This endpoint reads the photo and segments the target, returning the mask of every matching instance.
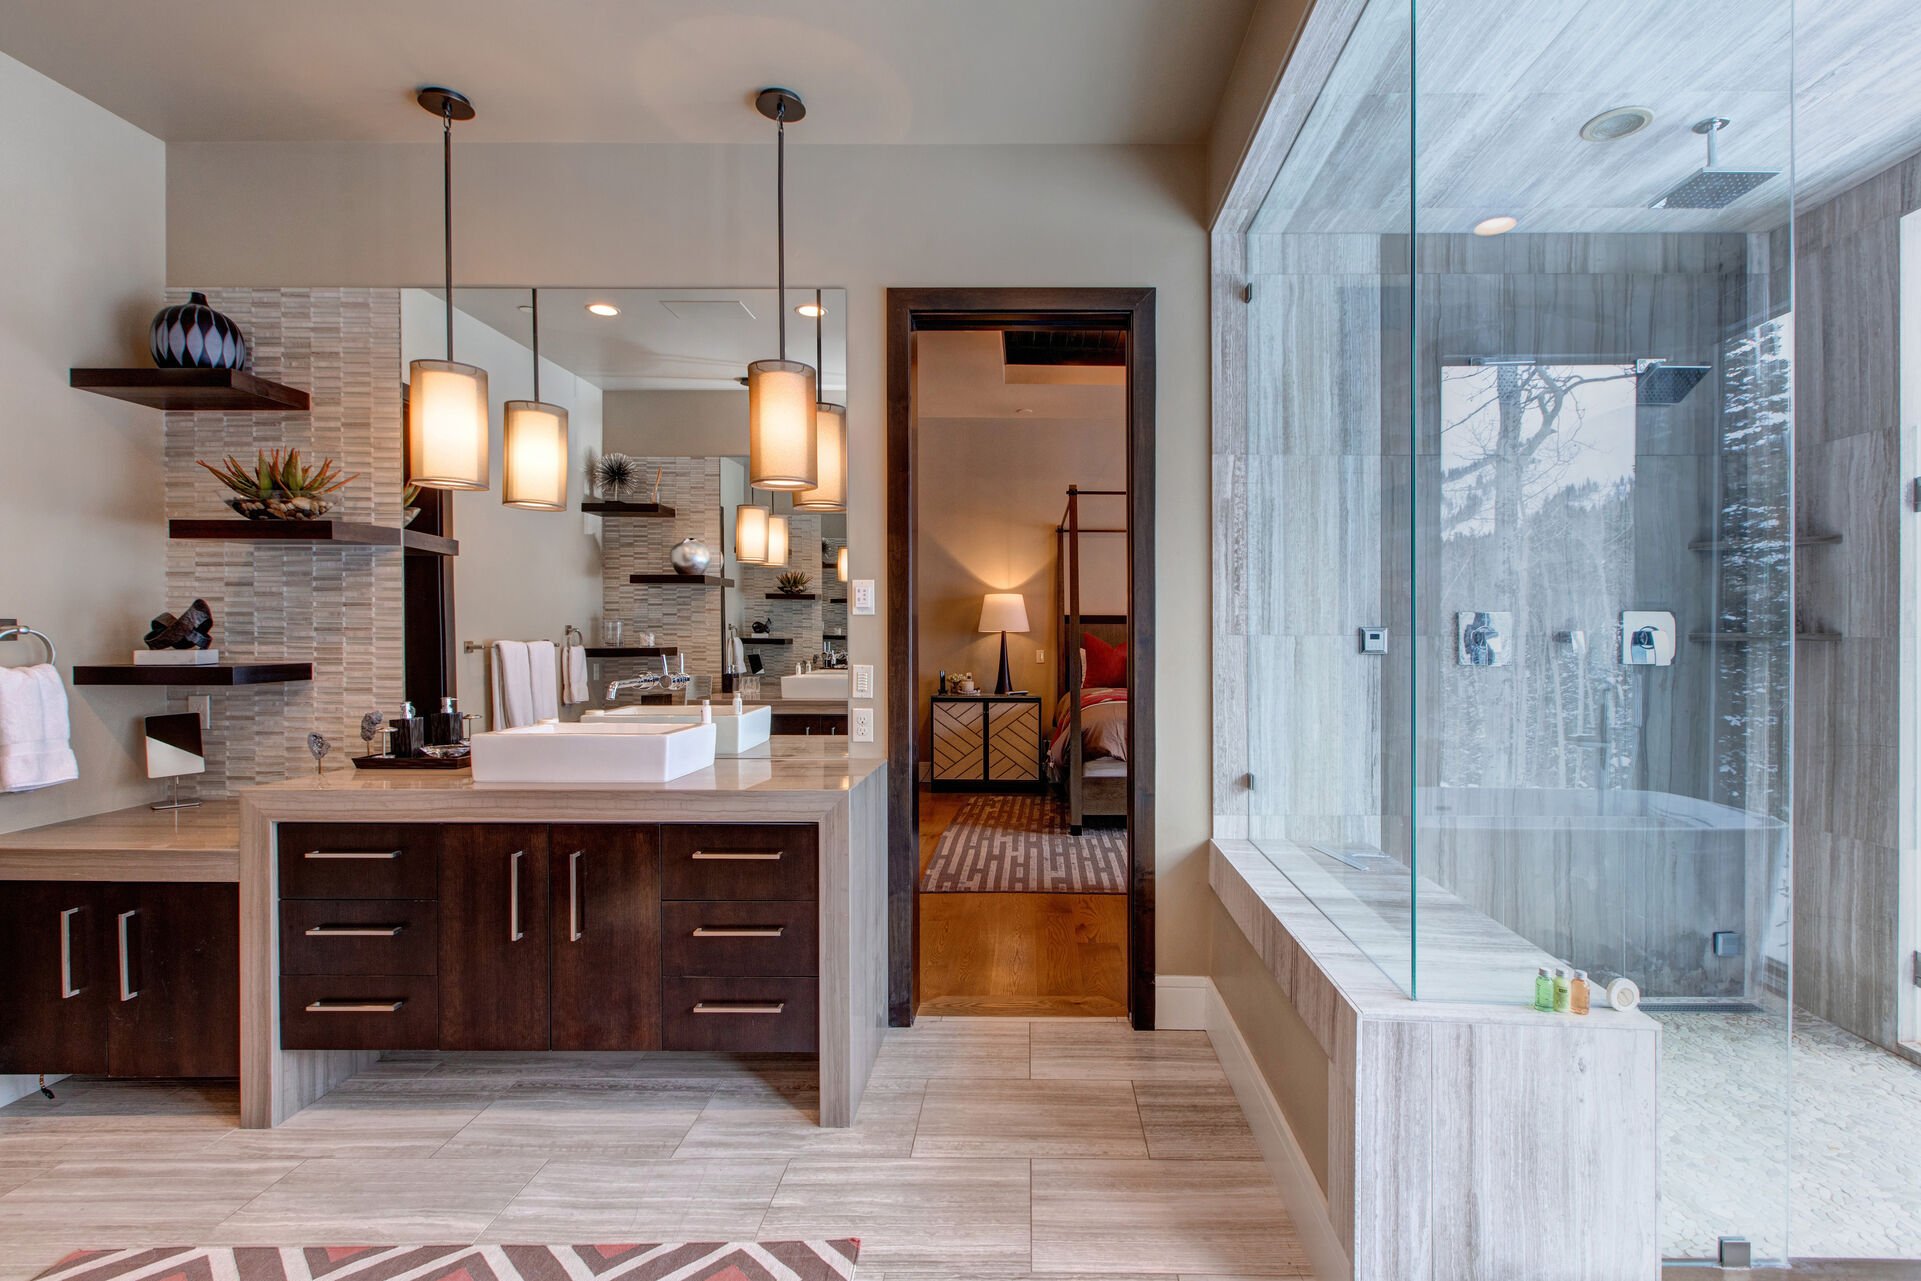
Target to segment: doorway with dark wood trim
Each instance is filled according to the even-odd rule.
[[[1126,719],[1126,844],[1127,1007],[1134,1027],[1151,1030],[1154,1018],[1154,661],[1152,516],[1154,503],[1155,291],[1150,288],[1091,288],[931,289],[889,289],[887,297],[887,489],[889,822],[890,1022],[909,1027],[920,1009],[922,830],[917,680],[916,547],[919,518],[914,343],[916,333],[965,330],[1096,331],[1117,335],[1126,356],[1127,690],[1132,709]]]

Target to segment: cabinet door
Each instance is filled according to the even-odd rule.
[[[660,1048],[661,874],[653,827],[581,825],[550,828],[551,973],[552,1047],[557,1050],[651,1050]]]
[[[539,825],[453,825],[444,829],[439,876],[439,925],[440,1047],[447,1050],[543,1050],[549,1048],[549,882],[547,829]]]
[[[982,777],[984,761],[985,729],[984,704],[975,700],[935,701],[932,705],[932,722],[931,737],[933,761],[932,777],[935,781],[978,780]]]
[[[231,884],[153,883],[107,887],[104,929],[109,953],[107,1019],[109,1073],[121,1077],[236,1077],[239,1071],[239,936],[237,887]]]
[[[107,1070],[106,1009],[111,981],[107,956],[100,944],[107,938],[102,887],[82,882],[11,882],[0,884],[0,974],[6,977],[0,991],[0,1073],[67,1073],[104,1074]]]

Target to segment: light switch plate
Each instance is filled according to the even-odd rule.
[[[855,615],[873,615],[875,611],[875,581],[870,579],[855,579],[852,584],[852,597],[851,612]]]
[[[1036,649],[1035,654],[1035,664],[1045,664],[1045,649]]]
[[[873,698],[874,668],[872,664],[855,664],[852,668],[852,697],[857,698]]]
[[[851,741],[871,743],[875,740],[875,714],[873,708],[856,708],[851,710]]]
[[[205,729],[211,728],[211,695],[187,695],[185,699],[188,711],[198,715],[201,727]]]

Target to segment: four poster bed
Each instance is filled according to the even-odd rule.
[[[1125,491],[1068,488],[1066,509],[1058,531],[1056,614],[1062,623],[1052,725],[1048,747],[1049,776],[1065,804],[1070,831],[1078,835],[1086,825],[1125,825],[1128,796],[1129,663],[1127,614],[1083,613],[1084,539],[1126,537],[1125,527],[1084,524],[1080,501],[1088,496],[1121,497]]]

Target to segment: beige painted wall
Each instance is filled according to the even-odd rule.
[[[0,54],[0,117],[10,122],[0,142],[0,207],[6,208],[10,252],[0,289],[0,461],[0,616],[17,617],[56,639],[63,678],[75,663],[128,661],[153,615],[186,603],[165,601],[161,414],[68,388],[70,366],[148,365],[147,325],[164,300],[164,147],[161,142],[6,56]],[[0,830],[13,830],[140,803],[159,794],[146,779],[140,717],[168,710],[163,694],[90,687],[69,698],[80,781],[34,792],[0,795]],[[45,660],[37,640],[0,643],[0,662],[13,667]]]
[[[998,667],[999,635],[977,632],[983,594],[1010,590],[1024,595],[1031,631],[1007,636],[1014,686],[1043,696],[1044,718],[1051,717],[1061,639],[1056,607],[1057,528],[1068,484],[1120,490],[1126,482],[1124,417],[1109,421],[958,418],[922,418],[918,424],[920,516],[917,544],[918,720],[925,761],[930,702],[940,671],[972,671],[984,689],[992,689]],[[1095,612],[1091,600],[1126,600],[1124,537],[1086,535],[1084,541],[1122,549],[1122,557],[1091,557],[1083,572],[1084,612]],[[1121,500],[1103,500],[1101,523],[1125,513]]]
[[[1153,286],[1158,290],[1157,617],[1160,740],[1157,773],[1158,968],[1167,973],[1199,973],[1205,961],[1205,840],[1209,833],[1207,238],[1204,233],[1204,155],[1201,147],[903,147],[808,144],[802,127],[788,156],[789,277],[849,288],[849,416],[854,504],[849,523],[855,577],[873,577],[884,594],[884,299],[887,286]],[[472,144],[455,148],[457,268],[462,281],[553,285],[720,286],[760,283],[773,278],[771,147]],[[170,280],[268,284],[429,283],[440,275],[439,144],[429,128],[419,145],[183,143],[168,148],[168,272]],[[849,620],[853,661],[877,664],[877,706],[884,705],[885,614]]]
[[[743,387],[737,391],[645,390],[603,392],[603,439],[605,450],[640,456],[699,457],[717,455],[745,456],[748,452],[747,393]]]

